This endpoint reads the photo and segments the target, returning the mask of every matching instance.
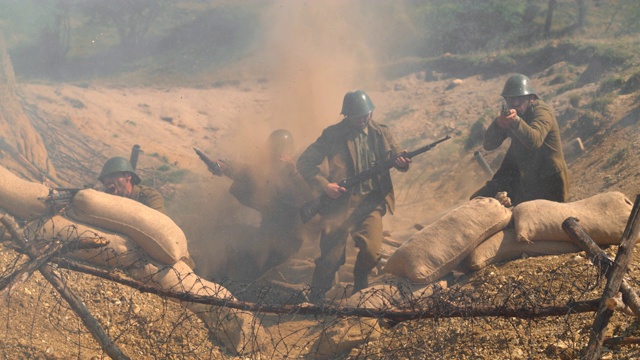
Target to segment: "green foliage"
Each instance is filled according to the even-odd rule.
[[[624,94],[630,94],[636,92],[640,89],[640,71],[636,71],[625,81],[621,89],[621,93]]]
[[[161,172],[165,172],[169,170],[170,168],[170,166],[166,164],[164,164],[160,166],[156,169]]]
[[[604,165],[604,169],[608,169],[618,164],[623,162],[626,157],[627,157],[629,149],[627,147],[623,147],[611,155],[606,161]]]
[[[170,172],[167,174],[165,180],[170,183],[181,183],[184,178],[187,175],[188,171],[183,169],[179,169]]]
[[[638,20],[640,17],[640,2],[636,0],[619,0],[617,6],[616,12],[611,18],[610,22],[613,24],[618,14],[621,16],[620,26],[617,32],[619,34],[632,34],[640,32],[640,23]]]
[[[411,12],[419,25],[423,30],[425,41],[433,53],[440,54],[448,52],[455,53],[464,53],[484,49],[490,46],[495,47],[503,42],[505,35],[513,29],[517,29],[524,10],[524,2],[515,0],[435,0],[427,2],[414,3],[415,8]]]
[[[0,23],[3,24],[2,28],[8,47],[18,44],[23,45],[26,43],[37,41],[40,30],[43,25],[52,23],[55,15],[55,8],[56,0],[4,0],[0,2]]]
[[[570,105],[574,107],[574,108],[578,108],[580,104],[581,96],[580,94],[571,94],[569,97],[569,101]]]
[[[608,107],[612,103],[615,98],[615,96],[611,95],[607,95],[605,96],[599,96],[597,97],[591,102],[587,105],[587,108],[593,111],[598,113],[603,114],[607,113]]]
[[[612,92],[617,89],[618,89],[624,84],[624,80],[619,76],[615,75],[613,75],[601,81],[598,86],[598,92],[601,94],[606,94]]]

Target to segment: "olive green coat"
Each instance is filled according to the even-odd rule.
[[[536,199],[544,199],[562,202],[567,201],[569,182],[567,167],[563,153],[559,128],[557,121],[550,106],[540,100],[535,100],[519,121],[508,129],[502,128],[494,121],[486,131],[483,145],[485,150],[493,150],[499,147],[507,138],[511,138],[511,144],[499,169],[487,186],[473,195],[494,196],[496,191],[508,191],[514,205],[521,202]],[[492,193],[477,194],[490,187]]]
[[[141,185],[133,185],[132,192],[130,198],[143,204],[162,213],[165,213],[164,204],[164,200],[162,196],[156,189],[149,187]]]
[[[349,124],[346,118],[340,122],[326,128],[318,139],[305,150],[298,160],[297,165],[298,171],[310,186],[322,194],[326,185],[333,182],[339,182],[347,178],[355,176],[355,139],[357,132]],[[376,157],[380,162],[385,161],[398,154],[400,150],[396,144],[387,126],[371,120],[368,126],[368,136],[373,138],[373,150],[377,152]],[[386,202],[388,210],[393,213],[395,202],[393,188],[389,171],[384,171],[373,180],[378,184],[377,188]],[[343,196],[333,203],[337,204],[328,212],[336,211],[349,207],[350,196]],[[329,170],[327,175],[322,172],[320,166],[327,159]]]

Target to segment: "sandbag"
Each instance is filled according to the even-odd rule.
[[[258,351],[265,351],[269,348],[268,337],[259,319],[249,312],[230,308],[190,302],[181,302],[181,305],[194,313],[204,322],[211,332],[212,336],[224,344],[227,349],[237,354],[250,353]],[[129,274],[141,282],[161,288],[178,292],[188,292],[195,295],[210,296],[226,300],[235,300],[232,294],[223,286],[206,280],[196,275],[186,263],[180,261],[170,266],[165,266],[152,262],[140,267],[134,267],[128,270]]]
[[[72,221],[60,215],[56,215],[42,223],[37,224],[37,227],[28,229],[29,238],[33,240],[38,240],[51,241],[55,239],[64,239],[87,238],[104,239],[108,241],[107,245],[103,247],[92,249],[82,249],[67,254],[70,258],[80,259],[94,264],[111,268],[116,268],[125,269],[130,266],[135,262],[145,257],[145,252],[130,239],[125,236]]]
[[[549,255],[558,255],[562,254],[580,252],[581,248],[577,245],[571,242],[557,241],[548,241],[520,242],[516,240],[516,234],[514,229],[506,229],[495,234],[483,242],[470,253],[464,260],[466,266],[473,271],[477,271],[490,264],[522,258],[525,254],[530,257]]]
[[[398,277],[390,282],[388,277],[384,284],[377,284],[364,289],[341,301],[340,305],[355,307],[383,310],[395,310],[415,307],[419,302],[424,301],[433,294],[436,287],[441,288],[446,288],[446,281],[432,283],[427,285],[423,284],[413,284],[407,279],[403,277]]]
[[[406,277],[413,282],[420,283],[430,283],[445,275],[452,270],[481,242],[502,229],[509,223],[511,216],[511,211],[500,204],[496,199],[478,197],[453,210],[435,222],[424,228],[412,236],[390,256],[383,270],[389,273]]]
[[[31,182],[20,178],[5,168],[0,165],[0,207],[12,215],[16,217],[24,220],[37,217],[47,212],[48,208],[44,201],[38,200],[39,197],[46,197],[49,192],[49,188],[42,184],[35,182]]]
[[[535,200],[522,203],[513,208],[513,217],[518,241],[538,241],[542,240],[555,241],[571,241],[570,237],[562,230],[562,223],[569,217],[577,218],[582,229],[599,245],[612,245],[620,243],[627,222],[630,215],[633,204],[625,195],[619,192],[606,192],[582,200],[569,203],[561,203],[544,200]]]
[[[150,262],[140,267],[135,267],[129,270],[131,276],[140,281],[147,283],[151,281],[153,285],[163,289],[179,292],[187,292],[196,295],[209,296],[213,296],[220,299],[235,300],[232,294],[223,286],[206,280],[195,274],[189,266],[184,261],[180,261],[170,266],[163,265]]]
[[[186,238],[182,230],[167,216],[136,201],[126,198],[108,194],[91,189],[86,189],[78,192],[74,197],[71,203],[72,206],[66,213],[71,219],[97,226],[118,233],[124,234],[129,237],[139,246],[146,251],[149,256],[163,264],[170,265],[189,258]]]

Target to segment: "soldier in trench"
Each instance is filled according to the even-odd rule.
[[[508,137],[512,140],[503,161],[491,180],[471,196],[495,197],[498,192],[506,192],[508,197],[499,197],[506,206],[516,205],[529,200],[542,199],[559,202],[566,202],[568,198],[569,182],[567,167],[563,152],[559,127],[552,108],[538,97],[527,75],[515,74],[508,78],[501,93],[509,110],[496,117],[485,132],[483,146],[485,150],[496,150]]]

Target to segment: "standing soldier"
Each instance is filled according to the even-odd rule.
[[[136,174],[130,162],[126,159],[122,157],[113,157],[106,161],[98,178],[98,179],[104,186],[107,193],[132,199],[160,212],[165,214],[164,201],[160,193],[155,189],[147,186],[139,185],[141,181],[140,177]]]
[[[536,199],[543,199],[565,203],[568,197],[568,188],[569,184],[567,168],[562,149],[559,127],[551,107],[541,100],[533,89],[529,78],[521,74],[515,74],[507,79],[501,94],[507,103],[508,112],[502,113],[493,121],[486,131],[483,146],[485,150],[493,150],[499,147],[507,138],[511,138],[511,144],[500,167],[491,180],[483,187],[474,193],[471,198],[478,196],[493,197],[499,192],[506,191],[514,206],[523,202]]]
[[[394,205],[394,194],[390,175],[387,171],[348,190],[338,185],[339,181],[356,175],[378,164],[396,156],[395,167],[401,171],[407,171],[411,160],[402,156],[387,126],[379,124],[372,120],[373,111],[375,107],[367,94],[360,89],[347,93],[344,97],[341,114],[345,116],[342,121],[325,129],[317,140],[306,149],[297,162],[298,170],[309,185],[325,194],[334,201],[321,213],[323,226],[320,243],[321,256],[317,259],[313,276],[310,300],[317,303],[322,302],[325,294],[331,287],[339,267],[345,263],[346,237],[351,236],[359,250],[354,267],[354,293],[368,286],[368,275],[380,259],[379,251],[382,244],[382,218],[388,209],[393,213]],[[328,162],[330,174],[322,174],[320,166],[326,158]]]

